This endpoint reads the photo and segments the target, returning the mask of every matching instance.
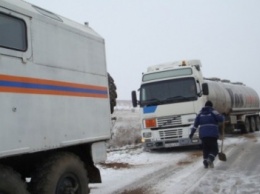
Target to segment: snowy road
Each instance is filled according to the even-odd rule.
[[[228,158],[228,162],[222,162],[218,160],[217,161],[214,169],[203,169],[195,163],[191,164],[192,167],[194,164],[194,170],[186,174],[187,176],[183,178],[176,178],[179,180],[174,182],[174,178],[173,176],[166,180],[158,186],[155,186],[156,190],[156,193],[169,193],[170,189],[174,189],[178,188],[175,193],[191,193],[196,194],[203,193],[239,194],[251,193],[260,194],[260,154],[259,150],[260,146],[259,141],[259,133],[246,135],[244,141],[240,142],[230,145],[226,153]]]
[[[229,194],[260,193],[260,154],[259,150],[260,146],[260,132],[255,133],[243,136],[229,137],[225,138],[225,152],[228,159],[227,163],[216,160],[214,169],[204,169],[202,166],[201,151],[194,148],[163,150],[160,152],[154,152],[150,153],[141,151],[143,149],[129,150],[125,149],[120,151],[108,153],[108,159],[105,165],[99,165],[103,179],[103,184],[91,185],[91,194],[166,194],[172,193],[177,194],[192,194],[224,193]]]

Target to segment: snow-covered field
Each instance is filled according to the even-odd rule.
[[[260,193],[260,172],[258,172],[260,163],[255,163],[255,158],[260,160],[260,156],[254,157],[250,160],[251,155],[249,151],[258,150],[259,144],[259,131],[253,134],[232,136],[225,138],[225,152],[228,158],[228,162],[223,162],[216,159],[214,169],[204,169],[202,165],[202,157],[201,150],[195,147],[172,149],[168,149],[150,152],[145,152],[139,143],[140,139],[140,122],[138,110],[132,109],[130,104],[125,102],[125,104],[119,104],[114,114],[117,118],[113,130],[113,137],[109,144],[109,149],[107,156],[107,160],[105,164],[99,164],[98,167],[101,171],[103,182],[100,184],[91,184],[91,194],[133,193],[137,194],[146,193],[157,194],[161,193],[170,194],[195,193],[199,194],[222,193],[231,194]],[[247,142],[251,146],[243,147]],[[241,166],[241,162],[250,167]],[[241,158],[247,156],[248,154],[248,158]]]

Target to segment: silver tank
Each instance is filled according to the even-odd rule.
[[[258,94],[251,88],[246,86],[243,84],[238,82],[236,83],[231,83],[231,82],[227,80],[211,79],[205,79],[204,82],[208,83],[209,92],[208,99],[212,101],[215,109],[219,112],[223,114],[223,113],[228,114],[237,114],[245,112],[249,112],[258,111],[260,110],[260,102]]]

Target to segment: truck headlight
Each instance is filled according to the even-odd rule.
[[[195,118],[190,118],[189,117],[188,122],[194,122],[195,120]]]
[[[144,138],[151,138],[152,135],[151,132],[144,132],[143,135]]]

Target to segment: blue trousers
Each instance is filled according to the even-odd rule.
[[[211,137],[204,137],[203,139],[202,137],[202,142],[203,158],[205,159],[209,159],[213,162],[219,151],[218,149],[218,145],[217,138]]]

